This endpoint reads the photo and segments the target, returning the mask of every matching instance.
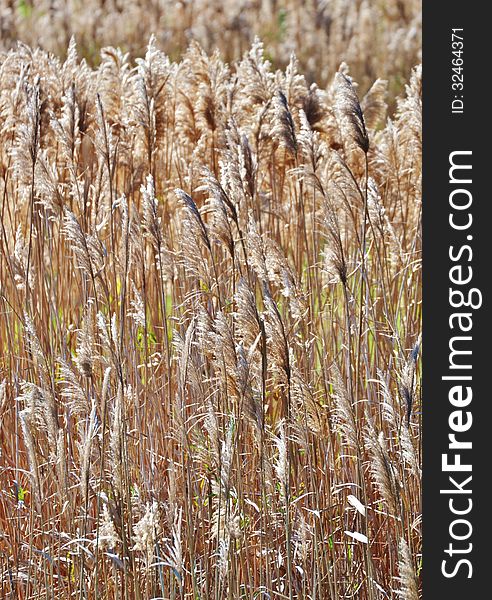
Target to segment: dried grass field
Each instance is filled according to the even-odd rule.
[[[294,600],[419,600],[421,583],[421,143],[420,3],[412,0],[239,2],[97,1],[36,2],[0,0],[0,589],[2,598],[105,600]]]

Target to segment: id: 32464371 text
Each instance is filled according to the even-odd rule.
[[[463,56],[464,48],[464,37],[462,28],[456,28],[451,30],[451,85],[452,93],[451,110],[452,114],[463,114],[464,110],[464,60]]]

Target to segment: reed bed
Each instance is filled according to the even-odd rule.
[[[283,69],[275,69],[258,38],[233,63],[193,41],[181,58],[169,59],[152,36],[142,56],[133,61],[125,50],[104,46],[97,66],[88,66],[71,40],[64,59],[21,43],[0,58],[0,247],[0,586],[4,598],[153,599],[419,599],[421,560],[421,429],[420,368],[421,288],[421,68],[412,68],[394,110],[388,110],[388,80],[374,79],[362,90],[341,57],[324,84],[313,84],[292,53]]]
[[[193,39],[209,54],[218,48],[224,60],[231,63],[242,58],[257,36],[264,40],[266,55],[275,68],[285,69],[293,51],[298,58],[302,72],[309,81],[324,86],[328,84],[342,61],[350,65],[352,75],[363,87],[369,87],[377,77],[388,79],[390,106],[408,78],[411,67],[421,61],[421,0],[127,0],[0,0],[0,49],[14,49],[19,40],[33,47],[40,47],[59,56],[65,56],[71,36],[76,36],[80,55],[92,64],[99,64],[101,49],[109,45],[121,48],[133,58],[143,56],[151,32],[156,34],[158,46],[173,60],[179,60]]]

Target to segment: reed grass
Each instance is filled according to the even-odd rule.
[[[95,67],[87,64],[71,40],[65,59],[22,44],[0,56],[1,265],[0,269],[0,585],[5,598],[152,599],[417,599],[421,565],[421,440],[420,355],[421,299],[421,68],[414,67],[396,104],[388,106],[388,82],[368,68],[360,87],[340,55],[331,58],[317,85],[311,82],[307,58],[291,56],[283,69],[271,66],[262,43],[238,35],[241,57],[231,62],[218,51],[192,43],[181,58],[168,58],[153,36],[135,63],[125,50],[105,46]],[[401,3],[400,19],[409,20],[412,3]],[[22,5],[30,19],[39,5],[26,3]],[[186,3],[176,3],[173,14],[192,10]],[[361,19],[367,3],[355,3]]]

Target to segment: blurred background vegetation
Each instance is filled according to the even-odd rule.
[[[242,57],[257,35],[264,43],[267,57],[275,68],[285,68],[293,51],[308,82],[314,81],[323,86],[330,80],[342,60],[350,65],[352,75],[365,92],[378,76],[389,80],[389,101],[401,92],[413,66],[421,61],[421,0],[125,0],[0,0],[0,51],[11,49],[20,41],[34,47],[40,47],[64,58],[71,37],[75,36],[79,53],[92,65],[99,64],[101,48],[108,46],[120,47],[132,57],[143,56],[150,34],[156,35],[158,45],[173,61],[180,58],[192,40],[196,41],[209,53],[217,48],[228,63]]]

